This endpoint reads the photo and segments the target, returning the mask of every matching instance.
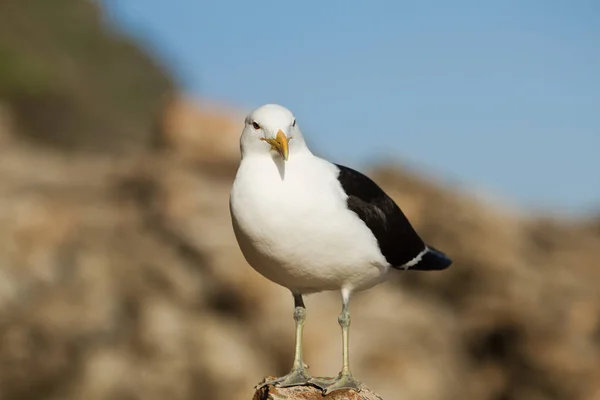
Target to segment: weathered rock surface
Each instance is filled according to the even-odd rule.
[[[331,400],[382,400],[382,398],[368,388],[363,386],[358,392],[354,390],[337,390],[323,397],[322,390],[312,386],[306,386],[283,388],[268,385],[257,390],[251,400],[320,400],[324,399]]]

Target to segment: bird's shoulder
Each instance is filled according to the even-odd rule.
[[[386,194],[382,188],[366,175],[358,171],[346,166],[334,163],[335,167],[339,170],[337,178],[347,195],[355,197],[367,203],[382,203],[382,204],[390,202],[395,204],[391,198]]]
[[[367,226],[372,232],[379,244],[382,253],[392,266],[401,266],[413,259],[425,248],[425,244],[416,232],[402,210],[384,190],[370,178],[364,174],[349,167],[338,164],[334,164],[339,171],[337,179],[347,196],[346,200],[348,209],[356,214]]]

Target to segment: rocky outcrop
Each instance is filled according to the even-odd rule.
[[[269,385],[256,390],[252,400],[321,400],[324,398],[320,389],[309,385],[306,386],[282,388]],[[362,387],[360,391],[350,390],[336,390],[325,396],[329,400],[382,400],[381,397],[366,387]]]

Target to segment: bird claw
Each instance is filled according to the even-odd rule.
[[[338,377],[330,379],[316,378],[311,378],[309,383],[318,387],[322,389],[324,395],[327,395],[334,391],[338,390],[347,389],[352,389],[359,393],[362,385],[358,380],[354,379],[352,375],[348,373],[349,374],[342,374],[338,375]]]

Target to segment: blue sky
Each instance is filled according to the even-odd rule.
[[[377,1],[347,1],[137,0],[104,0],[110,20],[155,53],[188,93],[251,109],[266,102],[278,102],[293,110],[303,131],[319,154],[346,165],[360,167],[388,160],[420,168],[439,179],[486,191],[526,207],[540,207],[573,212],[600,209],[600,3],[596,0],[539,0],[471,1],[467,0]]]

